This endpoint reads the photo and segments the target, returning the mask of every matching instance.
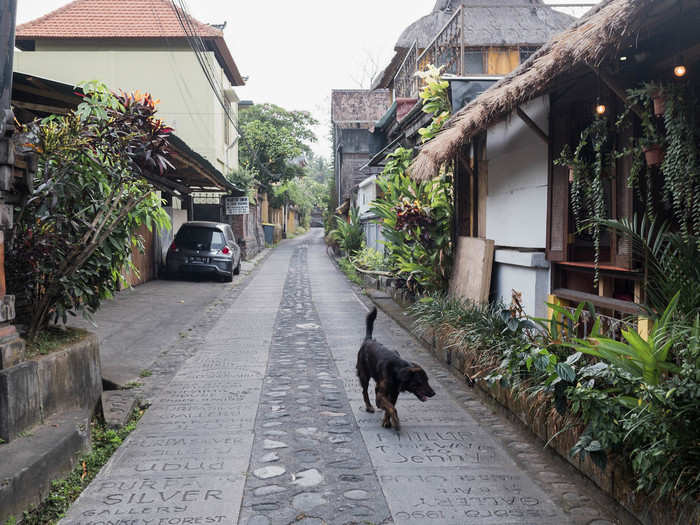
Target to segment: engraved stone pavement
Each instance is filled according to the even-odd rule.
[[[368,301],[360,298],[327,256],[319,229],[300,238],[282,243],[270,255],[209,332],[199,350],[180,369],[171,382],[159,392],[135,430],[73,506],[60,524],[100,525],[271,524],[563,524],[600,525],[635,522],[523,429],[495,413],[409,335],[380,311],[375,327],[375,338],[425,367],[437,396],[423,403],[404,392],[396,405],[402,422],[401,433],[380,427],[382,412],[365,413],[355,370],[356,353],[362,341]]]

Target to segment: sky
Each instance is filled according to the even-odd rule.
[[[315,131],[319,141],[311,147],[317,155],[330,157],[330,95],[332,89],[367,88],[372,75],[385,67],[393,55],[393,47],[401,32],[411,23],[432,10],[436,0],[302,0],[294,2],[287,0],[187,0],[186,5],[194,18],[206,23],[227,23],[224,36],[241,74],[248,77],[246,86],[235,88],[239,97],[257,103],[270,102],[291,110],[309,110],[319,122]],[[70,0],[18,0],[17,24],[32,20],[66,4]],[[552,0],[547,3],[574,3],[578,0]],[[569,13],[576,14],[576,9],[567,9]],[[587,10],[578,8],[578,14]]]

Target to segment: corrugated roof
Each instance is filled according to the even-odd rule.
[[[33,40],[118,39],[157,39],[161,38],[184,39],[187,35],[181,24],[174,6],[169,0],[76,0],[39,18],[16,27],[16,39],[21,48],[21,41]],[[218,61],[233,85],[244,85],[243,80],[224,40],[222,31],[188,16],[194,33],[206,41],[211,42]]]

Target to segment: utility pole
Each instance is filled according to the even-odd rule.
[[[17,0],[0,0],[0,197],[0,369],[15,364],[24,348],[24,344],[19,337],[12,322],[15,317],[15,306],[14,295],[6,295],[5,266],[5,233],[12,227],[13,215],[12,197],[15,162],[15,151],[12,137],[15,131],[14,118],[11,108],[15,35]]]

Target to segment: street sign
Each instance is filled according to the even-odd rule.
[[[224,197],[225,215],[244,215],[249,213],[249,200],[247,196],[241,197]]]

